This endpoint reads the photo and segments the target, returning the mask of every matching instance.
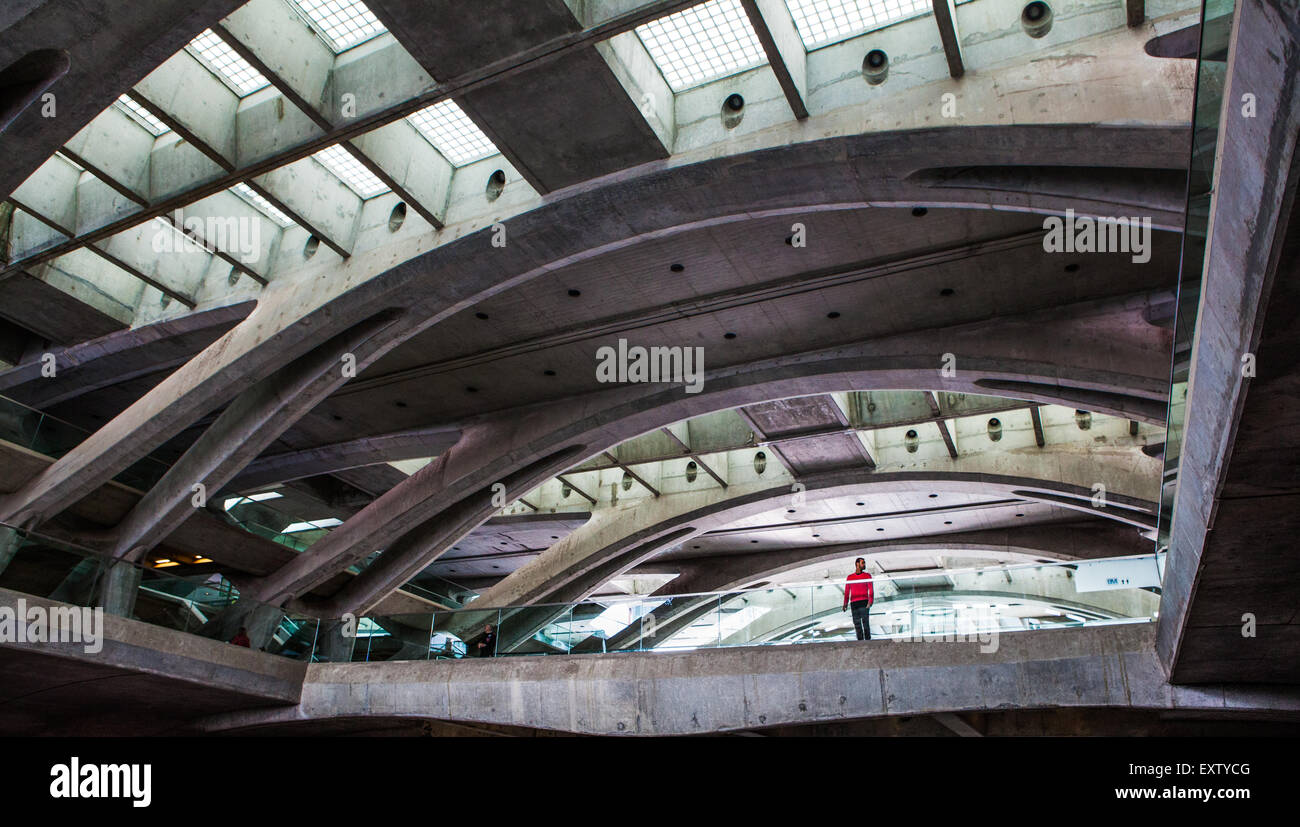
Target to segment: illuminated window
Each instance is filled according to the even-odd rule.
[[[673,91],[680,91],[705,82],[734,74],[766,62],[765,55],[739,0],[713,0],[640,26],[635,30]]]
[[[327,168],[364,199],[388,191],[389,187],[378,178],[349,152],[340,145],[336,145],[317,152],[313,157]]]
[[[238,505],[249,502],[259,502],[283,497],[282,493],[272,491],[253,494],[246,496],[228,498],[224,501],[223,508],[227,511]]]
[[[189,49],[203,62],[205,66],[242,97],[267,86],[270,82],[247,61],[241,57],[223,40],[213,30],[206,30],[189,43]]]
[[[329,528],[339,525],[343,522],[336,518],[326,518],[322,520],[298,522],[292,523],[284,528],[281,532],[283,534],[295,533],[305,531]]]
[[[246,184],[241,182],[233,187],[232,191],[274,220],[278,224],[283,227],[288,226],[295,223],[293,219],[277,208],[268,200],[259,194]]]
[[[932,12],[931,0],[786,0],[806,49],[810,50],[911,17]]]
[[[448,99],[414,113],[407,118],[447,160],[457,167],[495,154],[499,151],[488,138],[473,122],[454,101]]]
[[[385,32],[386,28],[364,4],[355,0],[291,0],[292,4],[309,20],[313,27],[332,48],[337,53]]]
[[[156,137],[168,132],[170,128],[138,103],[126,95],[122,95],[115,103],[134,120],[149,131]]]

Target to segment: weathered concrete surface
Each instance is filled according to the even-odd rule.
[[[703,533],[767,511],[791,497],[789,480],[774,481],[671,495],[613,509],[595,511],[592,519],[478,597],[475,608],[577,601],[608,580],[665,549]],[[1057,490],[1077,495],[1089,493],[1094,480],[1101,480],[1120,497],[1107,509],[1091,509],[1086,497],[1078,503],[1085,511],[1119,521],[1133,520],[1138,515],[1117,503],[1141,504],[1143,489],[1155,485],[1153,461],[1128,464],[1134,458],[1089,456],[1074,469],[1055,456],[1039,467],[1036,455],[1018,457],[1020,468],[1007,457],[998,458],[997,465],[980,468],[979,455],[950,463],[952,471],[894,471],[889,469],[840,472],[802,479],[809,502],[845,494],[865,494],[877,489],[893,491],[936,491],[1004,495],[1028,489]],[[1045,473],[1037,479],[1030,475],[1036,470]]]
[[[357,558],[407,535],[413,540],[396,554],[387,553],[363,575],[378,596],[395,589],[494,512],[489,489],[498,481],[506,485],[508,498],[524,492],[579,461],[632,437],[696,415],[762,401],[833,391],[933,386],[952,391],[985,393],[978,383],[990,378],[1039,377],[1037,390],[1009,392],[1038,401],[1059,401],[1078,388],[1129,388],[1129,410],[1110,408],[1105,412],[1142,419],[1163,417],[1164,380],[1129,372],[1168,369],[1146,364],[1165,360],[1152,350],[1144,355],[1137,343],[1153,341],[1151,331],[1165,332],[1143,321],[1100,327],[1088,321],[1117,311],[1111,302],[1087,303],[1088,314],[1063,309],[888,338],[858,345],[707,371],[703,391],[689,395],[676,386],[624,385],[556,403],[512,410],[465,425],[461,441],[365,508],[255,588],[255,599],[278,604],[343,569]],[[945,352],[960,354],[962,368],[953,378],[939,375],[940,356]],[[1043,324],[1054,324],[1058,334],[1048,340],[1035,334]],[[1137,313],[1141,302],[1125,303],[1124,315]],[[416,527],[429,531],[425,539],[414,538]]]
[[[578,261],[692,228],[722,226],[760,214],[777,215],[891,204],[925,204],[1056,212],[1068,207],[1105,212],[1132,209],[1127,195],[1103,208],[1113,194],[1104,186],[1088,195],[977,189],[911,181],[904,172],[927,162],[947,165],[1052,164],[1062,157],[1169,169],[1182,163],[1169,146],[1181,129],[1151,128],[1025,126],[1011,129],[953,127],[815,141],[756,152],[743,165],[729,157],[676,168],[642,167],[600,179],[602,186],[571,187],[528,212],[510,218],[510,244],[484,257],[492,232],[490,223],[474,219],[436,234],[407,237],[373,249],[355,251],[344,264],[310,264],[271,283],[248,318],[168,377],[18,492],[0,498],[0,517],[26,524],[52,517],[194,421],[229,401],[239,390],[365,318],[392,307],[410,310],[402,335],[387,337],[382,349],[390,348],[475,302]],[[555,226],[583,225],[582,234],[555,233]]]
[[[0,154],[6,161],[0,174],[0,192],[8,194],[96,115],[112,104],[117,97],[213,23],[240,5],[240,0],[158,0],[134,5],[128,15],[115,0],[44,0],[16,19],[6,18],[0,41],[0,66],[7,66],[34,48],[62,48],[71,55],[71,69],[50,88],[57,100],[57,117],[43,117],[40,106],[30,107],[6,128],[0,140]]]
[[[1187,683],[1231,680],[1300,683],[1300,557],[1294,550],[1300,527],[1300,484],[1295,455],[1300,446],[1300,371],[1296,367],[1300,344],[1300,213],[1295,200],[1300,178],[1300,83],[1300,5],[1294,0],[1240,0],[1228,56],[1230,69],[1220,125],[1219,154],[1187,400],[1187,409],[1161,614],[1159,652],[1174,682]],[[1247,94],[1257,96],[1256,116],[1243,118],[1242,99]],[[1256,376],[1243,377],[1246,353],[1257,356]],[[1245,634],[1252,619],[1255,636]]]
[[[1189,688],[1168,686],[1152,648],[1154,629],[1151,625],[1123,625],[1001,635],[997,652],[981,653],[979,643],[844,642],[680,652],[311,665],[299,706],[277,710],[238,712],[213,716],[202,724],[210,732],[304,721],[365,716],[418,717],[449,721],[523,725],[584,734],[621,735],[685,735],[797,723],[973,710],[1072,707],[1191,710],[1225,713],[1247,709],[1283,715],[1300,712],[1300,689],[1293,687],[1256,690],[1218,686]]]
[[[186,722],[208,712],[290,704],[298,702],[306,665],[292,660],[121,617],[103,615],[103,650],[90,655],[82,643],[0,643],[0,731],[9,734],[158,734],[186,727]],[[0,606],[15,612],[20,598],[28,607],[69,608],[64,604],[0,588]]]
[[[186,520],[158,548],[165,553],[186,558],[208,557],[216,562],[227,576],[239,581],[244,576],[262,576],[275,570],[297,555],[292,549],[250,533],[215,516],[204,509],[193,509]],[[139,500],[142,493],[114,480],[78,502],[65,515],[69,520],[69,526],[49,524],[39,533],[54,540],[84,546],[88,527],[116,525]],[[0,440],[0,492],[14,490],[54,461],[49,457]],[[431,610],[429,602],[405,593],[394,593],[377,608],[390,613],[411,613]],[[329,595],[342,586],[352,575],[343,574],[322,584],[322,595]]]

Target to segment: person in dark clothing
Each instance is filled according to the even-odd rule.
[[[251,648],[251,641],[248,635],[245,627],[240,627],[237,634],[231,639],[230,643],[247,648]]]
[[[491,657],[495,655],[496,643],[496,637],[492,624],[486,624],[484,628],[484,637],[477,645],[478,655],[481,657]]]
[[[866,565],[864,557],[855,559],[855,572],[848,576],[845,589],[844,603],[842,611],[851,609],[853,622],[858,640],[870,640],[869,615],[874,596],[872,577],[865,569]]]

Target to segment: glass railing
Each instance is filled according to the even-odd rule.
[[[298,659],[309,659],[318,645],[319,623],[318,619],[242,598],[232,584],[219,574],[207,572],[185,576],[173,574],[166,569],[106,558],[92,550],[36,532],[24,532],[0,523],[0,588],[84,607],[103,607],[108,612],[174,630],[229,642],[247,637],[249,648]]]
[[[1185,228],[1182,241],[1181,261],[1174,322],[1174,339],[1170,376],[1163,478],[1158,528],[1158,548],[1168,548],[1181,449],[1192,346],[1196,329],[1214,183],[1213,178],[1227,67],[1226,60],[1235,0],[1204,0],[1199,50],[1190,161],[1188,175]]]
[[[840,581],[816,581],[731,591],[667,596],[617,596],[594,598],[571,604],[548,604],[363,618],[355,641],[317,659],[367,661],[620,652],[674,651],[738,646],[803,644],[856,638],[852,612],[846,610]],[[875,577],[875,597],[868,623],[872,640],[985,640],[1003,633],[1087,626],[1152,622],[1158,610],[1164,556],[1155,554],[1065,563],[1036,563]]]
[[[0,396],[0,439],[56,459],[73,449],[90,435],[90,431],[4,396]],[[153,457],[145,457],[117,475],[114,479],[137,490],[149,490],[168,470],[169,464]]]
[[[83,606],[106,606],[111,612],[175,630],[226,641],[247,638],[249,647],[297,659],[330,662],[451,659],[467,657],[670,651],[741,646],[793,645],[855,639],[854,612],[845,609],[842,580],[826,580],[694,594],[596,597],[572,603],[319,619],[244,599],[221,575],[203,573],[187,576],[105,558],[57,539],[0,526],[9,555],[0,559],[0,587]],[[1164,555],[1153,554],[1086,561],[1018,564],[874,576],[874,602],[866,619],[870,639],[908,641],[938,639],[986,642],[1003,633],[1153,621],[1158,611]]]

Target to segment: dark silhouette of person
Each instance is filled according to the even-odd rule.
[[[491,624],[486,624],[484,628],[484,637],[477,645],[478,655],[481,657],[491,657],[495,655],[496,641],[496,635]]]
[[[848,576],[845,589],[843,611],[851,608],[854,627],[858,640],[870,640],[869,615],[874,595],[872,577],[866,570],[865,558],[858,557],[855,561],[855,572]]]

